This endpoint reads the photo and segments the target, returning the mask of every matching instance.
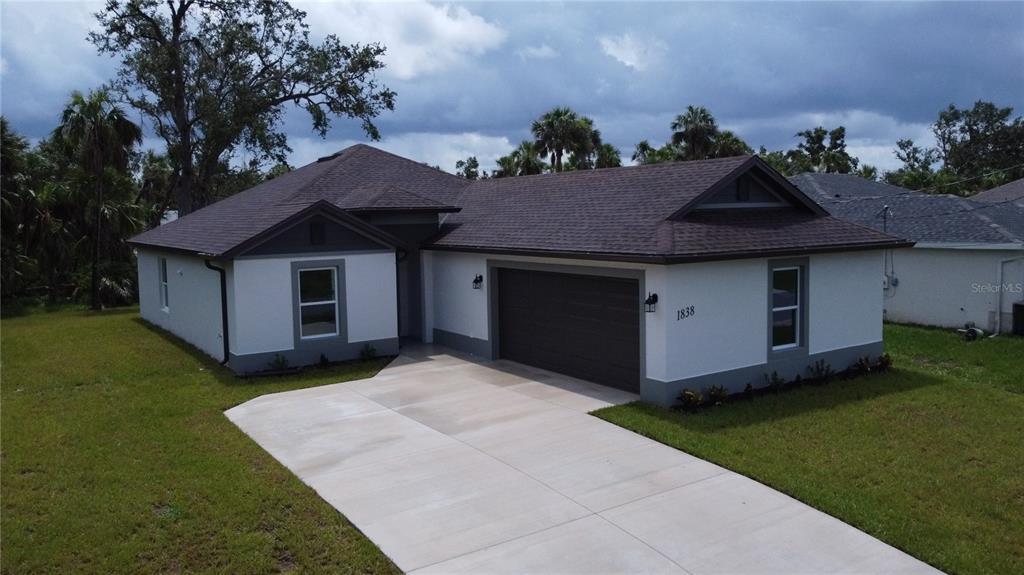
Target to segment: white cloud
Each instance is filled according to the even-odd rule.
[[[496,166],[496,159],[510,152],[514,148],[509,139],[503,136],[489,136],[473,132],[459,133],[439,133],[411,132],[385,138],[378,142],[368,142],[368,144],[401,156],[433,166],[440,166],[444,171],[453,172],[456,161],[472,156],[477,157],[483,169],[490,171]],[[294,150],[288,161],[292,166],[298,167],[314,161],[320,157],[331,154],[359,142],[355,140],[325,140],[305,137],[289,139],[289,143]]]
[[[639,71],[643,71],[658,60],[667,50],[667,46],[659,40],[653,38],[645,39],[636,38],[631,33],[625,33],[619,36],[604,36],[598,39],[603,52],[624,65]]]
[[[319,35],[336,34],[344,42],[380,42],[387,48],[385,73],[403,80],[440,71],[496,48],[504,42],[507,33],[496,25],[460,6],[434,5],[421,0],[413,2],[394,3],[344,2],[303,3],[297,6],[309,14],[308,20],[314,33]]]
[[[527,46],[517,51],[517,53],[521,59],[551,59],[558,56],[560,53],[546,44],[542,44],[538,46]]]

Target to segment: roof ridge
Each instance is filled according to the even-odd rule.
[[[407,163],[415,165],[419,167],[433,170],[447,177],[462,181],[469,181],[456,175],[434,166],[405,157],[371,145],[360,142],[346,148],[345,150],[356,149],[366,150],[387,155]]]
[[[690,165],[701,163],[712,163],[723,162],[727,160],[738,161],[745,161],[757,155],[755,153],[742,155],[713,158],[708,158],[697,160],[684,160],[646,164],[627,165],[576,170],[567,170],[560,172],[548,172],[536,174],[532,174],[472,180],[471,184],[490,181],[547,177],[551,178],[562,177],[579,174],[589,174],[619,170],[632,170],[676,167],[683,164]]]

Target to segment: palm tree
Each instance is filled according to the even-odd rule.
[[[595,167],[599,168],[620,167],[622,164],[621,155],[618,149],[611,144],[606,143],[599,146],[596,151]]]
[[[714,144],[718,131],[717,123],[708,109],[700,106],[688,106],[685,113],[677,116],[671,124],[672,136],[672,143],[676,146],[681,146],[681,160],[697,160],[712,157],[714,150]]]
[[[515,161],[516,175],[530,175],[539,174],[543,172],[546,166],[537,145],[533,142],[527,141],[522,141],[520,145],[511,153]]]
[[[742,139],[733,132],[728,130],[724,130],[718,133],[714,141],[714,152],[712,157],[727,157],[753,154],[753,149]]]
[[[101,223],[104,218],[104,204],[103,200],[104,174],[108,169],[126,172],[134,146],[142,141],[142,128],[129,120],[122,110],[116,105],[105,90],[97,90],[85,95],[77,91],[72,92],[71,97],[63,112],[61,122],[54,132],[54,137],[92,178],[95,206],[95,215],[92,232],[93,246],[90,292],[90,305],[92,309],[100,309],[99,286],[99,263],[101,248]]]
[[[580,117],[568,107],[556,107],[542,116],[532,124],[531,130],[536,140],[535,144],[541,156],[550,156],[554,171],[559,172],[563,170],[563,156],[583,145],[585,127],[581,124]],[[586,137],[591,136],[587,132]]]

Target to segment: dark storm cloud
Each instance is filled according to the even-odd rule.
[[[424,134],[475,134],[474,138],[447,139],[461,153],[486,141],[485,157],[528,136],[529,121],[554,105],[567,105],[595,118],[603,134],[627,156],[638,139],[666,140],[669,120],[689,103],[708,106],[724,126],[736,130],[754,146],[789,147],[796,131],[821,123],[846,123],[851,144],[866,160],[892,165],[891,149],[897,137],[927,138],[927,124],[950,102],[965,106],[980,98],[1024,109],[1024,4],[945,3],[653,4],[490,4],[476,3],[458,7],[411,5],[309,6],[315,34],[335,32],[345,38],[381,37],[390,46],[391,70],[383,79],[399,93],[398,110],[379,119],[386,141],[406,139],[398,148],[429,161],[447,161],[456,151],[432,151]],[[3,7],[3,110],[19,129],[35,137],[49,130],[67,91],[100,83],[112,70],[110,62],[96,57],[82,40],[89,22],[79,17],[50,20],[29,18],[39,7]],[[310,153],[363,138],[353,122],[339,121],[325,144],[317,144],[304,113],[297,110],[286,117],[286,131]],[[24,33],[7,34],[10,27],[34,26],[52,45],[42,52],[56,71],[43,69],[33,52],[11,43],[28,41]],[[75,59],[75,70],[60,61],[59,55]]]

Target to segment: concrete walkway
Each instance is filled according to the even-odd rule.
[[[259,397],[226,412],[231,420],[353,522],[404,571],[422,573],[925,573],[935,569],[837,520],[757,482],[588,415],[591,410],[637,398],[630,394],[509,362],[476,362],[444,350],[425,346],[407,351],[374,378]]]

